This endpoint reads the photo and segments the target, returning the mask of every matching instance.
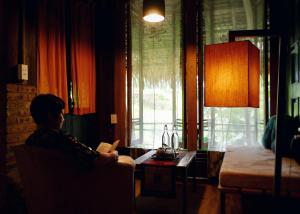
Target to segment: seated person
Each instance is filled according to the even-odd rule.
[[[42,147],[43,148],[60,150],[71,156],[80,168],[89,168],[96,164],[109,164],[116,163],[118,159],[118,155],[117,152],[111,153],[100,153],[81,143],[73,136],[69,134],[64,133],[61,129],[63,125],[64,119],[63,111],[65,106],[64,101],[60,98],[54,95],[50,94],[42,94],[37,96],[33,99],[31,103],[30,110],[32,116],[37,126],[36,131],[29,136],[25,143],[26,145]]]

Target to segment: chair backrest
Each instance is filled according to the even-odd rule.
[[[75,213],[119,213],[118,208],[126,211],[122,213],[131,213],[132,209],[131,203],[133,198],[133,167],[115,165],[117,166],[104,166],[89,170],[81,170],[77,168],[72,159],[62,152],[48,149],[39,148],[32,146],[22,145],[14,148],[16,156],[17,164],[22,180],[24,187],[25,198],[28,210],[30,214]],[[112,205],[115,203],[122,200],[125,202],[119,207]],[[118,195],[123,198],[118,199]],[[118,191],[121,191],[119,195]]]

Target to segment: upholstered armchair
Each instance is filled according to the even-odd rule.
[[[79,170],[74,164],[71,159],[61,152],[24,145],[15,147],[15,151],[17,164],[20,173],[24,188],[24,194],[28,211],[29,214],[58,214],[62,213],[67,214],[87,214],[93,213],[114,214],[129,214],[133,212],[134,192],[134,162],[129,156],[120,156],[118,162],[111,164],[96,165],[93,169],[87,170]]]

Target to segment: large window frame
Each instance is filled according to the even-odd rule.
[[[199,1],[189,0],[181,0],[182,4],[182,16],[183,38],[183,44],[182,48],[183,54],[183,109],[183,144],[189,151],[193,150],[197,150],[198,139],[198,135],[197,124],[198,118],[197,111],[198,113],[197,100],[197,88],[198,68],[199,60],[197,44],[197,19],[199,16],[200,10],[200,6]],[[131,122],[130,117],[132,113],[129,107],[131,104],[131,96],[129,96],[132,86],[131,80],[129,78],[132,71],[131,57],[130,34],[130,24],[129,13],[127,13],[128,22],[127,29],[127,53],[127,90],[127,126],[127,139],[129,140],[127,145],[130,145],[131,133]]]
[[[171,136],[172,126],[176,125],[181,139],[184,138],[182,133],[183,121],[183,74],[182,61],[183,57],[182,50],[182,27],[181,15],[177,13],[181,8],[182,0],[176,2],[172,1],[166,2],[166,18],[163,23],[153,24],[145,23],[141,18],[141,1],[136,1],[129,1],[133,4],[130,7],[132,11],[129,18],[132,18],[131,23],[131,45],[131,72],[132,79],[130,80],[131,86],[128,95],[131,95],[129,108],[131,108],[130,116],[132,114],[131,129],[131,146],[136,147],[157,148],[161,144],[160,140],[164,125],[168,125]],[[156,112],[155,102],[161,102],[160,100],[155,101],[157,96],[162,96],[162,100],[166,98],[166,89],[171,96],[167,99],[171,100],[172,112],[166,122],[155,122]],[[148,96],[153,98],[154,107],[153,116],[153,122],[147,121],[147,112],[152,111],[149,109],[145,111],[146,105],[144,106],[145,102],[149,102]],[[150,132],[153,132],[153,139],[152,146],[149,141],[145,143],[144,135]],[[157,59],[159,54],[164,58],[168,65],[159,65]],[[161,79],[155,79],[156,72]],[[169,56],[164,56],[165,52],[170,52]],[[171,45],[171,47],[162,45],[166,43]],[[161,81],[165,85],[159,86]],[[151,87],[154,91],[153,97]]]
[[[214,10],[216,2],[207,1],[203,0],[202,3],[203,10],[202,11],[206,10],[206,16],[203,12],[199,21],[199,30],[202,34],[202,38],[204,38],[199,40],[203,43],[200,47],[203,54],[204,43],[210,44],[213,43],[227,42],[229,39],[228,35],[225,38],[222,32],[225,29],[235,29],[243,27],[243,23],[238,20],[233,14],[238,14],[238,16],[242,16],[246,21],[247,28],[263,27],[264,23],[264,14],[255,14],[256,11],[253,9],[249,1],[234,1],[228,2],[230,10],[227,19],[231,17],[232,21],[232,27],[224,26],[219,26],[218,31],[211,35],[215,31],[212,27],[215,23],[210,22],[216,22],[216,17],[213,15],[220,14],[224,14],[226,10],[224,4],[221,8],[219,7],[219,11]],[[208,129],[210,123],[215,123],[215,118],[214,108],[211,108],[211,114],[212,116],[211,121],[207,121],[204,115],[203,96],[204,87],[202,83],[203,81],[199,81],[199,104],[200,128],[201,140],[199,143],[199,148],[207,149],[208,145],[208,134],[210,135],[210,140],[214,143],[215,130],[211,130],[211,133],[208,133]],[[268,64],[267,60],[268,52],[268,42],[263,41],[264,45],[263,50],[264,54],[264,58],[261,58],[264,64],[264,72],[261,79],[265,85],[264,86],[264,96],[261,97],[265,106],[264,107],[264,112],[263,121],[260,126],[263,127],[268,117],[268,101],[266,98],[266,93],[268,93],[268,77],[267,68]],[[251,135],[250,125],[254,128],[253,132],[258,133],[258,129],[257,125],[252,126],[248,120],[245,124],[245,129],[247,129],[247,135]],[[200,68],[199,79],[203,80],[203,63]],[[262,5],[259,5],[259,10],[265,13],[264,4],[262,1]],[[262,22],[262,26],[256,26],[255,24],[260,18]],[[226,144],[222,149],[215,148],[212,150],[223,151],[226,149]],[[208,30],[200,23],[205,23],[209,25],[209,30]],[[215,41],[215,37],[221,37],[221,41]],[[245,118],[249,117],[249,113],[247,110],[245,113]],[[261,140],[258,138],[256,144]],[[220,22],[225,21],[217,19]],[[204,20],[208,17],[208,20]],[[256,121],[255,124],[259,124]],[[223,15],[221,16],[226,19]],[[253,19],[250,17],[255,17]],[[206,135],[203,133],[206,132]],[[251,123],[253,122],[251,119]]]

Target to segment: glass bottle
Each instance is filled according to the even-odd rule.
[[[179,146],[179,137],[177,132],[177,128],[176,125],[173,125],[172,135],[171,138],[171,142],[172,148],[175,152],[178,148]]]
[[[170,147],[170,137],[168,133],[168,129],[166,123],[164,126],[164,131],[162,137],[162,146],[163,148],[167,148]]]

